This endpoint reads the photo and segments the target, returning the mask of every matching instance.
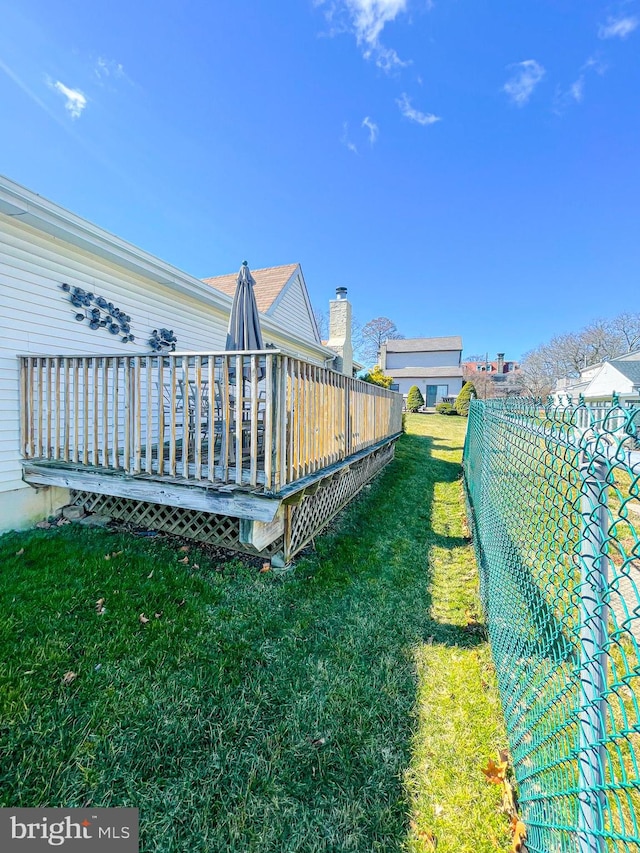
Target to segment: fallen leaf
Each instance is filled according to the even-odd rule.
[[[29,670],[27,671],[26,671],[22,674],[27,675],[34,674],[35,670]]]
[[[322,746],[326,744],[326,738],[324,737],[318,737],[320,738],[312,739],[311,742],[312,746],[318,747]]]
[[[271,570],[271,566],[270,562],[264,562],[260,570],[260,573],[265,573]]]
[[[504,778],[502,785],[502,808],[505,813],[511,816],[516,815],[516,809],[512,786],[508,780]]]
[[[195,563],[193,563],[191,567],[192,569],[197,570],[200,568],[199,564]]]
[[[182,600],[177,603],[178,608],[179,607],[181,607],[186,603],[186,599],[183,598]]]
[[[511,849],[512,853],[520,853],[523,848],[523,844],[526,838],[526,826],[517,816],[513,816],[511,823],[511,828],[513,835],[512,845]]]
[[[107,554],[103,556],[105,560],[109,560],[111,559],[111,555]]]
[[[154,571],[153,569],[147,576],[147,579],[151,579],[153,577]]]
[[[122,550],[114,552],[111,553],[111,557],[114,558],[119,556],[123,554],[125,552]]]
[[[70,685],[78,677],[77,673],[71,671],[67,671],[64,675],[62,679],[63,684]]]
[[[487,781],[493,784],[500,784],[505,780],[508,763],[503,761],[494,762],[493,759],[489,759],[488,763],[486,768],[482,768],[482,772],[487,776]]]
[[[436,804],[434,807],[434,812],[436,817],[437,817],[441,816],[444,812],[444,808],[442,805]]]
[[[428,851],[435,851],[437,847],[437,838],[434,833],[428,830],[423,830],[416,833],[418,838],[422,843],[424,845],[424,849]]]
[[[161,618],[163,614],[163,611],[158,611],[160,612],[155,612],[154,616],[157,619]]]
[[[145,624],[149,622],[149,618],[144,615],[142,612],[139,616],[139,620],[141,624]]]
[[[184,564],[188,564],[189,560],[188,556],[186,556],[182,559],[178,560],[179,563]]]
[[[187,553],[190,549],[190,546],[186,545],[179,547],[179,552]]]
[[[106,609],[104,605],[105,601],[105,599],[104,598],[100,598],[96,603],[95,608],[96,606],[96,612],[100,615],[104,614],[104,613]]]
[[[17,552],[16,552],[15,556],[20,556],[25,553],[23,552],[25,551],[24,547]]]

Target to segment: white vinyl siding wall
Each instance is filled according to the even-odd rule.
[[[461,389],[463,380],[458,377],[438,377],[433,379],[401,377],[393,380],[398,383],[400,393],[407,395],[409,390],[413,385],[417,385],[424,397],[426,393],[426,386],[431,385],[440,386],[445,385],[449,386],[447,396],[457,396]]]
[[[285,288],[281,295],[268,312],[269,316],[280,325],[294,333],[311,340],[315,340],[315,330],[309,313],[309,309],[299,277],[297,275]]]
[[[22,480],[19,446],[19,391],[17,354],[120,354],[149,352],[148,340],[153,329],[165,327],[173,330],[178,340],[177,351],[214,351],[224,349],[229,310],[174,291],[165,285],[143,277],[21,223],[15,218],[0,214],[0,313],[2,325],[0,343],[0,492],[29,488]],[[119,335],[112,335],[104,329],[91,330],[86,320],[79,322],[74,319],[76,311],[60,286],[63,281],[105,298],[131,317],[131,329],[136,342],[123,344]],[[317,352],[292,339],[285,333],[271,332],[264,335],[276,345],[316,363],[324,363]],[[307,331],[294,323],[295,333],[301,336]]]

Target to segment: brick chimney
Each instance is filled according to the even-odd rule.
[[[504,373],[504,353],[497,353],[497,373],[500,374]]]
[[[329,323],[329,339],[326,345],[335,351],[338,356],[335,361],[335,369],[347,375],[352,377],[353,365],[353,355],[351,335],[352,319],[352,307],[347,298],[347,287],[337,287],[335,300],[330,300]]]

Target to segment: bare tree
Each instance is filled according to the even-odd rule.
[[[640,348],[640,313],[632,313],[626,312],[617,316],[611,323],[612,330],[620,336],[621,343],[625,348],[624,352],[630,352]]]
[[[491,373],[486,371],[478,371],[468,368],[463,365],[463,382],[472,382],[476,390],[477,399],[490,399],[498,395],[496,392],[496,384],[493,379]]]
[[[317,307],[313,309],[314,316],[320,335],[321,340],[327,340],[329,336],[329,315],[328,311],[318,309]]]
[[[371,320],[361,328],[362,344],[359,351],[364,361],[371,364],[376,363],[381,345],[386,341],[392,339],[401,339],[405,336],[398,332],[395,323],[388,318],[384,317],[379,317]]]
[[[558,378],[576,378],[583,369],[593,364],[625,354],[640,346],[640,314],[624,313],[610,320],[595,320],[578,332],[557,336],[524,355],[521,364],[523,378],[527,392],[536,395],[543,395],[552,392]]]

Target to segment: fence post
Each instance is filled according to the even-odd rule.
[[[606,467],[602,461],[595,461],[585,453],[581,465],[581,477],[582,487],[580,503],[581,524],[580,561],[581,566],[579,708],[579,743],[578,766],[579,778],[578,853],[604,853],[604,787],[606,716],[607,661],[606,652],[608,609],[606,598],[608,583],[608,558],[604,550],[608,531]]]

